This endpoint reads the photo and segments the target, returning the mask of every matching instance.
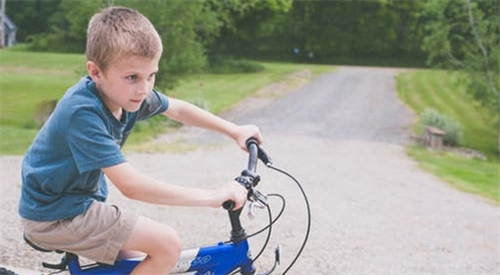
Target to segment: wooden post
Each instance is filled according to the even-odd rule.
[[[446,133],[442,130],[438,128],[431,126],[426,126],[425,128],[425,132],[424,141],[426,146],[428,146],[433,149],[441,149],[443,145],[443,138],[445,134]]]

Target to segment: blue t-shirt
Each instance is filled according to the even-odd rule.
[[[85,212],[94,200],[105,201],[108,194],[107,184],[101,168],[109,167],[127,161],[120,150],[136,122],[163,112],[168,108],[168,101],[167,97],[153,90],[143,103],[138,111],[130,113],[124,110],[120,121],[114,117],[99,96],[94,82],[88,76],[83,78],[74,86],[69,89],[58,103],[54,111],[39,132],[23,159],[22,166],[22,188],[19,209],[19,214],[26,219],[37,221],[52,221],[71,218]]]

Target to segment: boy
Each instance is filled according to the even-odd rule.
[[[170,227],[126,211],[116,206],[104,203],[108,192],[104,175],[128,198],[156,204],[171,205],[220,207],[225,200],[233,200],[237,208],[242,207],[246,199],[246,190],[234,181],[217,190],[205,190],[162,183],[138,172],[127,162],[120,150],[136,121],[147,118],[160,113],[179,122],[220,132],[234,139],[240,147],[244,149],[246,140],[252,136],[262,143],[262,137],[257,127],[250,125],[241,126],[233,124],[183,101],[167,97],[153,90],[158,64],[162,51],[161,39],[149,20],[137,11],[122,7],[110,7],[94,15],[89,22],[86,53],[88,75],[67,91],[37,136],[23,159],[22,170],[23,183],[19,211],[26,237],[41,247],[66,251],[100,262],[112,264],[122,251],[139,251],[147,255],[144,261],[135,268],[132,274],[166,274],[173,268],[179,257],[181,249],[181,242],[176,232]]]

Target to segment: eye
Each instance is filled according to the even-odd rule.
[[[149,75],[149,79],[154,79],[157,73],[156,72]]]
[[[125,77],[128,81],[136,81],[138,79],[137,75],[129,75]]]

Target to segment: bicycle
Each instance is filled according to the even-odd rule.
[[[228,211],[231,228],[230,240],[213,245],[183,250],[179,260],[171,274],[186,273],[198,275],[224,275],[240,273],[244,275],[253,275],[257,273],[254,263],[262,254],[269,242],[273,225],[281,216],[285,208],[285,198],[278,194],[271,194],[265,195],[255,188],[260,181],[260,176],[256,173],[257,163],[259,159],[268,167],[289,177],[296,183],[302,193],[307,210],[307,226],[305,235],[298,252],[282,274],[286,274],[292,267],[300,256],[308,240],[311,222],[310,206],[305,192],[300,183],[291,175],[285,171],[273,166],[271,159],[265,151],[260,147],[255,139],[249,139],[246,143],[249,154],[247,167],[235,180],[248,190],[248,201],[252,210],[254,205],[259,208],[266,208],[268,213],[268,224],[263,228],[252,234],[248,235],[240,222],[240,216],[243,208],[232,210],[235,202],[227,201],[222,206]],[[117,260],[112,266],[100,263],[94,263],[82,266],[77,255],[68,252],[47,250],[38,246],[26,238],[23,238],[31,247],[42,252],[54,252],[64,254],[59,264],[53,264],[42,262],[43,267],[54,270],[51,274],[67,271],[72,275],[124,275],[128,274],[140,263],[143,258]],[[256,257],[252,258],[248,239],[267,230],[267,235],[263,245]],[[268,203],[268,197],[278,197],[281,201],[281,209],[274,218]],[[274,265],[267,271],[259,275],[267,275],[272,274],[280,263],[280,251],[279,246],[275,249]],[[6,274],[13,275],[16,273],[3,273],[0,267],[0,275]]]

